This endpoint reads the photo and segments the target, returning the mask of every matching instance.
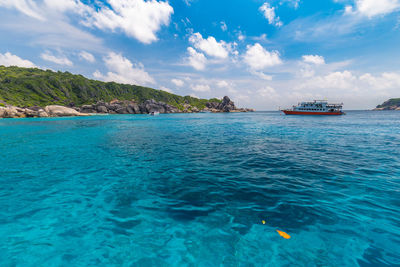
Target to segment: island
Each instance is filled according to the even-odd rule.
[[[190,96],[181,96],[164,91],[141,86],[111,82],[105,82],[88,79],[81,75],[77,75],[66,72],[57,72],[35,68],[8,67],[0,66],[0,118],[50,117],[73,116],[86,116],[94,114],[150,114],[155,112],[164,113],[233,112],[252,112],[254,109],[237,108],[232,100],[227,95],[222,99],[201,99]]]
[[[374,109],[372,109],[376,111],[387,110],[400,110],[400,98],[393,98],[384,102],[383,104],[379,105]]]

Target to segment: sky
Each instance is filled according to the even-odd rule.
[[[142,85],[178,94],[206,98],[229,96],[238,106],[266,110],[274,110],[291,106],[299,102],[317,99],[326,99],[330,102],[343,102],[345,109],[370,109],[390,98],[400,97],[400,0],[183,0],[158,1],[153,0],[0,0],[0,65],[28,67],[65,71],[86,76],[92,79]]]

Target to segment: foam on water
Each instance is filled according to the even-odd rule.
[[[175,114],[152,117],[144,115],[97,116],[85,118],[18,119],[0,120],[0,184],[0,266],[213,266],[385,266],[400,265],[400,112],[350,112],[342,117],[284,116],[276,112],[260,113],[240,114]],[[283,239],[275,230],[282,230],[291,235],[291,239]]]

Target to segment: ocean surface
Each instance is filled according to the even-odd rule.
[[[218,114],[123,115],[97,116],[81,118],[15,119],[0,119],[0,266],[322,266],[400,266],[400,112],[349,111],[345,116],[332,117],[304,116],[285,116],[277,112]],[[276,230],[285,231],[292,238],[284,239]]]

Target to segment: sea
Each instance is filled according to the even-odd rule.
[[[0,266],[276,266],[400,266],[400,111],[349,111],[343,116],[286,116],[278,112],[208,114],[117,115],[64,118],[1,119],[0,127]]]

